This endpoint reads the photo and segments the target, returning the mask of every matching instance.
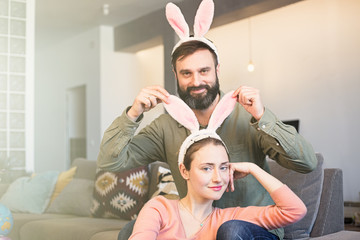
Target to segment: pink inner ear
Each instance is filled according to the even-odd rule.
[[[194,36],[197,37],[201,37],[205,35],[208,31],[210,28],[213,19],[214,13],[214,5],[213,0],[203,0],[200,4],[195,17],[194,26]]]
[[[164,104],[164,106],[167,111],[174,119],[192,132],[195,131],[199,130],[199,124],[196,117],[194,113],[187,104],[177,97],[173,95],[170,95],[168,99],[169,104]]]
[[[180,39],[185,38],[189,36],[189,28],[181,11],[176,5],[172,3],[168,3],[166,6],[166,17],[170,25],[174,30],[176,33],[180,38]]]
[[[234,91],[231,91],[223,96],[217,105],[210,118],[209,123],[207,128],[210,129],[216,130],[231,113],[233,110],[237,101],[237,99],[232,97],[232,95]]]

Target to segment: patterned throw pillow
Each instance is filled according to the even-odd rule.
[[[177,189],[175,185],[173,177],[170,170],[161,166],[159,166],[157,174],[157,189],[150,198],[157,196],[158,195],[162,195],[167,198],[170,199],[177,199],[179,198]]]
[[[99,171],[96,176],[95,186],[93,196],[93,205],[91,209],[91,212],[94,217],[111,218],[120,218],[128,220],[136,219],[137,215],[145,203],[148,199],[148,170],[146,166],[142,166],[140,167],[121,172]]]

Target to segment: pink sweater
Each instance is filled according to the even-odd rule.
[[[133,232],[129,240],[168,239],[216,239],[216,233],[221,224],[229,220],[237,219],[247,221],[258,225],[266,229],[273,229],[285,226],[300,220],[306,214],[307,210],[303,202],[285,185],[270,194],[276,205],[265,206],[261,207],[257,206],[226,208],[224,209],[216,208],[204,223],[203,227],[195,234],[190,238],[186,238],[185,232],[181,221],[178,206],[178,200],[169,200],[161,196],[158,196],[148,201],[140,212],[137,220],[135,224]]]

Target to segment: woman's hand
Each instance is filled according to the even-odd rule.
[[[249,174],[250,174],[255,177],[264,188],[270,193],[271,193],[282,186],[284,184],[277,179],[261,168],[257,165],[253,163],[247,162],[237,162],[233,163],[230,163],[229,178],[229,185],[227,191],[229,190],[233,191],[235,190],[234,185],[234,180],[243,178]]]
[[[234,163],[230,163],[229,176],[229,185],[227,191],[230,189],[233,193],[234,189],[234,180],[243,178],[247,176],[247,175],[251,173],[250,170],[253,164],[254,163],[244,162],[238,162]]]

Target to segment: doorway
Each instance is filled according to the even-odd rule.
[[[86,88],[85,84],[80,86],[67,89],[66,94],[66,108],[67,115],[66,124],[67,132],[66,136],[67,154],[67,162],[71,167],[73,160],[80,157],[82,158],[86,158]]]

